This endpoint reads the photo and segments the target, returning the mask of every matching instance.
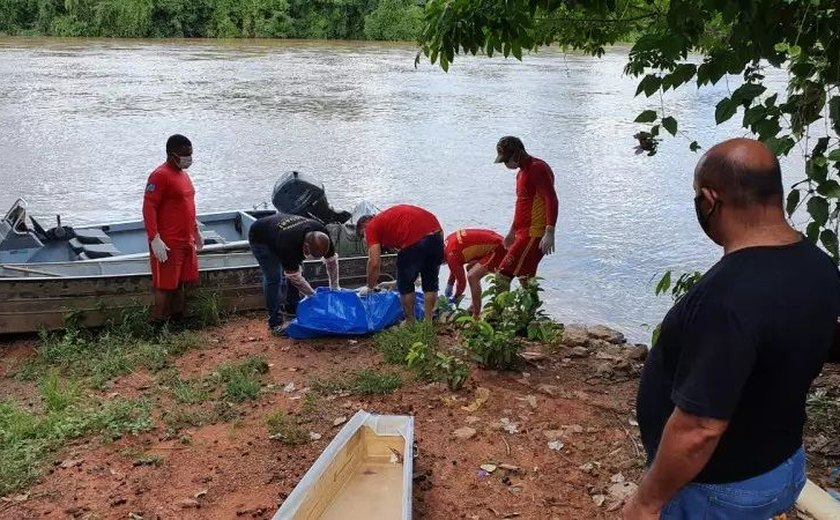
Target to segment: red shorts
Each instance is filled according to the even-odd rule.
[[[478,263],[487,268],[491,272],[496,272],[507,253],[507,251],[503,245],[499,245],[489,253],[478,260]]]
[[[198,282],[199,275],[197,254],[193,246],[172,246],[168,252],[167,262],[160,263],[152,253],[150,258],[153,288],[160,290],[169,291],[178,289],[181,284]]]
[[[540,261],[544,255],[539,247],[540,237],[517,236],[507,253],[500,263],[499,272],[504,275],[510,278],[519,277],[532,277],[536,276],[537,268]]]

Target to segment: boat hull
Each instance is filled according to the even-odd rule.
[[[38,272],[17,272],[18,278],[0,277],[0,334],[24,333],[62,328],[70,317],[82,327],[98,327],[113,319],[117,319],[127,311],[148,306],[152,304],[152,287],[147,258],[123,261],[113,260],[99,264],[90,263],[84,268],[76,261],[72,267],[65,264],[38,264]],[[188,314],[194,314],[200,310],[200,299],[212,298],[220,311],[227,313],[262,310],[265,304],[262,288],[262,274],[251,253],[236,254],[201,256],[200,283],[187,291]],[[366,284],[366,257],[342,258],[339,263],[341,285],[349,289]],[[304,274],[314,287],[327,285],[328,280],[325,267],[321,261],[306,261],[304,265]],[[392,280],[396,270],[395,255],[383,255],[381,281]],[[42,273],[60,274],[65,269],[86,269],[107,274],[93,274],[48,276]]]

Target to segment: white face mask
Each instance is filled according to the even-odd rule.
[[[178,158],[178,162],[179,166],[182,170],[186,170],[187,169],[191,166],[192,162],[192,156],[190,155],[188,156],[177,156]]]

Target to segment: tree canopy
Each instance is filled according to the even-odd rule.
[[[427,3],[418,60],[424,56],[447,70],[459,54],[500,54],[522,60],[523,52],[552,44],[600,57],[608,46],[627,38],[634,40],[624,72],[639,79],[636,95],[653,96],[694,84],[699,88],[714,85],[726,77],[740,76],[740,84],[719,100],[714,108],[715,121],[719,124],[739,115],[742,127],[767,144],[779,157],[800,149],[805,157],[804,179],[791,186],[787,199],[787,211],[791,215],[802,205],[810,217],[805,234],[809,240],[820,243],[837,260],[839,255],[837,237],[840,207],[840,7],[838,0],[539,0],[431,0]],[[634,121],[648,126],[637,134],[639,149],[653,156],[664,132],[677,135],[680,123],[663,108],[643,111]],[[787,75],[786,89],[780,93],[764,82],[767,68],[783,69]],[[701,147],[694,141],[689,146],[693,152]]]

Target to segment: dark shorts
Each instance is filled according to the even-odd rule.
[[[444,244],[442,232],[438,232],[427,236],[414,244],[400,251],[397,255],[397,287],[400,294],[409,294],[415,291],[414,285],[419,275],[421,279],[423,292],[439,292],[439,275],[440,267],[444,259]]]

